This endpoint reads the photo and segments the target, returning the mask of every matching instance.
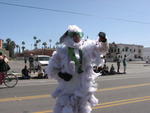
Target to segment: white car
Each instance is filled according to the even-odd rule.
[[[40,66],[43,68],[44,68],[48,65],[50,58],[50,56],[44,55],[36,55],[34,56],[35,62],[35,69],[37,69],[39,65]]]

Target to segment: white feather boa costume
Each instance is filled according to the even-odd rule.
[[[96,105],[97,103],[98,105],[98,99],[94,96],[94,92],[97,90],[97,86],[95,80],[98,76],[98,74],[93,71],[93,67],[91,63],[96,62],[102,63],[100,57],[100,55],[104,55],[107,51],[108,49],[108,45],[106,41],[105,43],[91,40],[82,40],[78,43],[76,43],[69,37],[64,37],[66,38],[62,40],[65,46],[63,47],[58,48],[56,52],[54,52],[52,57],[47,68],[46,72],[50,78],[56,79],[58,82],[58,86],[57,88],[52,95],[53,97],[57,99],[56,104],[54,109],[54,113],[91,113],[92,109],[91,107]],[[82,66],[83,72],[80,74],[77,73],[75,69],[75,65],[74,61],[70,61],[70,59],[68,55],[68,47],[71,47],[77,49],[81,49],[83,54],[82,60],[83,60]],[[70,81],[65,81],[58,76],[58,72],[66,72],[74,76],[72,78]]]

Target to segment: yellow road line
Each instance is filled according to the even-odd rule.
[[[117,106],[130,103],[140,102],[150,100],[150,96],[143,96],[145,97],[140,97],[136,98],[126,99],[117,101],[107,102],[100,104],[96,105],[98,106],[93,107],[93,109],[106,108],[106,107]]]
[[[50,113],[54,111],[51,110],[47,110],[45,111],[33,112],[34,113]]]
[[[0,102],[5,102],[12,101],[16,101],[19,100],[17,101],[21,100],[19,101],[24,100],[28,100],[42,98],[49,98],[51,96],[49,95],[35,95],[37,96],[32,96],[18,97],[14,97],[8,98],[0,99]]]
[[[149,101],[150,99],[150,98],[146,98],[148,99],[137,100],[133,101],[129,101],[128,103],[128,101],[126,102],[113,104],[111,105],[101,106],[95,107],[92,109],[97,109],[110,107],[123,105],[131,103],[135,103],[145,101]]]
[[[150,85],[150,83],[143,83],[145,84],[140,84],[130,85],[124,86],[114,87],[110,88],[98,89],[97,92],[101,92],[105,91],[116,90],[129,88],[133,88],[137,87],[148,86]]]
[[[51,96],[47,94],[44,95],[40,95],[32,96],[16,97],[13,97],[0,99],[0,102],[17,101],[18,100],[28,100],[35,99],[44,98],[48,98]],[[146,86],[150,85],[150,83],[146,83],[142,84],[138,84],[132,85],[122,86],[109,88],[99,89],[98,88],[97,92],[109,91],[114,90],[124,89],[128,88],[132,88]]]
[[[129,99],[119,100],[118,101],[106,102],[101,104],[97,104],[97,106],[100,105],[105,105],[117,103],[121,102],[132,101],[142,99],[150,98],[150,96],[145,96],[143,97],[133,98]]]
[[[150,100],[150,96],[145,96],[143,97],[135,98],[127,99],[116,101],[108,102],[100,104],[99,104],[91,109],[93,109],[93,110],[105,108],[116,106],[124,105],[127,104],[140,102],[145,101],[149,101]],[[49,113],[54,112],[52,110],[48,110],[46,111],[32,112],[33,113]]]

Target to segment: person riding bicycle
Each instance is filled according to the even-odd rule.
[[[0,52],[0,84],[2,84],[2,81],[4,77],[4,73],[6,72],[10,69],[9,65],[5,62],[2,52]]]
[[[3,71],[4,72],[3,66],[4,62],[4,59],[2,55],[2,52],[0,52],[0,84],[2,84],[2,81],[4,77]]]

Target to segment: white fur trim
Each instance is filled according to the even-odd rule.
[[[82,32],[82,29],[75,25],[69,25],[68,27],[68,31],[71,32]]]

